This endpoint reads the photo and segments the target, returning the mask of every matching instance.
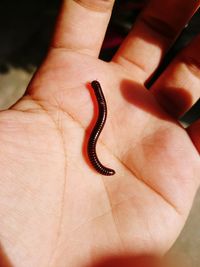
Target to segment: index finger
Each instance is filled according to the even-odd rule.
[[[53,48],[61,48],[69,50],[78,51],[78,52],[94,56],[98,56],[105,34],[109,21],[112,11],[114,0],[64,0],[62,5],[60,14],[58,18],[54,37],[51,46]]]

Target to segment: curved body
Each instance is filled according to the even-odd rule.
[[[115,170],[105,167],[99,160],[96,153],[96,145],[97,141],[106,121],[107,115],[107,110],[106,101],[103,94],[100,84],[98,81],[92,81],[91,85],[94,91],[98,105],[98,117],[94,127],[89,138],[87,150],[89,159],[91,163],[96,170],[98,172],[103,175],[109,176],[115,174]]]

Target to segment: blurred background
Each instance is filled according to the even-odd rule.
[[[48,46],[50,41],[61,2],[61,0],[8,0],[0,0],[0,35],[1,39],[0,46],[0,109],[2,110],[7,108],[14,103],[22,96],[33,74],[44,58],[47,52]],[[113,13],[102,49],[100,57],[108,62],[124,38],[130,30],[137,16],[147,1],[143,0],[116,0],[116,2]],[[179,258],[190,267],[200,267],[200,191],[196,198],[189,218],[184,229],[176,243],[169,254]],[[165,59],[150,83],[150,85],[169,63],[176,54],[181,49],[200,31],[200,12],[197,13],[185,28],[180,36],[172,48],[166,56]],[[188,125],[200,117],[200,100],[185,114],[181,120],[184,125]]]

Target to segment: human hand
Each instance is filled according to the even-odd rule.
[[[199,5],[199,1],[173,0],[163,2],[161,7],[158,0],[152,0],[138,20],[135,26],[111,62],[107,63],[97,59],[110,16],[113,1],[65,0],[57,25],[56,32],[47,57],[30,84],[25,96],[9,110],[0,113],[0,145],[1,149],[0,164],[1,175],[0,182],[0,219],[1,266],[11,267],[94,267],[96,262],[103,258],[123,255],[161,255],[167,251],[180,233],[190,210],[194,196],[199,185],[200,162],[199,151],[200,122],[196,122],[187,131],[180,126],[177,120],[199,97],[199,36],[177,57],[148,92],[144,85],[160,63],[160,61],[180,31]],[[108,119],[97,145],[98,155],[102,163],[116,171],[115,175],[111,177],[100,176],[88,163],[85,148],[93,115],[93,102],[87,84],[96,78],[101,84],[108,104]]]

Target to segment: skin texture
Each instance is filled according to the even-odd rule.
[[[110,63],[102,62],[97,58],[109,19],[113,2],[109,1],[78,1],[66,0],[63,4],[53,40],[46,59],[32,80],[24,97],[10,109],[0,113],[0,171],[0,259],[2,267],[106,267],[106,261],[112,259],[108,266],[117,266],[114,259],[123,266],[133,266],[134,260],[139,257],[143,258],[164,255],[175,241],[183,227],[191,207],[200,180],[199,133],[198,121],[187,131],[181,127],[177,121],[177,117],[180,97],[187,101],[187,109],[199,96],[199,64],[194,64],[191,59],[195,53],[198,62],[199,42],[195,41],[172,62],[168,69],[153,86],[150,91],[146,90],[144,84],[152,74],[177,34],[199,5],[199,1],[170,0],[160,8],[160,1],[152,1],[142,14],[149,19],[149,15],[162,19],[174,29],[175,33],[172,38],[150,26],[151,24],[139,20],[122,47]],[[98,78],[101,83],[109,108],[107,122],[98,143],[97,150],[99,156],[107,166],[111,166],[117,171],[113,177],[105,177],[99,174],[88,164],[86,154],[86,143],[93,116],[93,102],[86,83]],[[164,95],[166,100],[173,87],[179,95],[170,107],[170,101],[160,101],[163,88],[167,88]],[[166,8],[170,9],[167,22],[165,13]],[[182,12],[177,16],[177,6],[181,7]]]

